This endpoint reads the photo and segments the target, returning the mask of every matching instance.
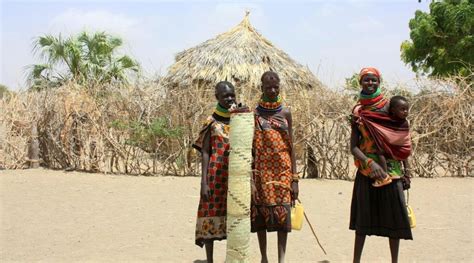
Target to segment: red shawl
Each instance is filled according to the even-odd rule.
[[[406,160],[411,153],[412,149],[408,121],[395,119],[385,113],[366,110],[360,110],[359,114],[360,120],[368,130],[375,142],[378,148],[384,152],[389,157],[396,160]]]

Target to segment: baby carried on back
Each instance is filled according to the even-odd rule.
[[[401,160],[406,167],[406,161],[410,154],[412,149],[409,131],[409,124],[406,118],[408,114],[408,103],[404,97],[398,96],[394,96],[390,101],[390,105],[388,112],[382,111],[365,110],[361,105],[356,106],[353,111],[354,116],[359,124],[362,124],[373,140],[377,153],[367,154],[370,159],[369,162],[373,160],[380,164],[384,169],[387,176],[381,179],[376,180],[373,184],[374,187],[380,187],[391,183],[393,179],[398,179],[402,177]]]

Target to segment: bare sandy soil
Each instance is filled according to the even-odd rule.
[[[194,244],[195,216],[198,202],[199,178],[155,177],[142,177],[80,173],[37,169],[0,171],[0,211],[1,215],[0,234],[0,258],[2,262],[16,261],[25,262],[37,261],[56,262],[86,261],[91,262],[125,261],[132,262],[204,262],[206,252]],[[474,262],[473,228],[474,178],[440,178],[436,179],[413,179],[409,202],[414,207],[418,225],[413,231],[414,241],[401,241],[400,262]],[[352,181],[302,180],[300,184],[301,198],[307,213],[328,253],[324,255],[317,245],[306,222],[301,231],[293,231],[289,236],[287,252],[287,262],[316,262],[320,261],[351,262],[354,233],[348,229],[349,212],[352,189]],[[368,237],[363,256],[364,262],[387,262],[390,258],[387,238]],[[225,262],[225,241],[215,243],[215,262]],[[270,262],[276,262],[276,234],[272,232],[269,236],[269,250]],[[259,255],[257,239],[254,233],[251,237],[252,262],[259,262]]]

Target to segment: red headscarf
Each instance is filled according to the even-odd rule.
[[[372,67],[364,67],[366,68],[362,68],[359,74],[359,82],[361,81],[364,76],[368,74],[372,74],[376,76],[379,80],[381,79],[381,75],[379,71],[376,68]]]

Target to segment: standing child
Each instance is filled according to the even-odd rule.
[[[213,248],[214,240],[221,240],[226,239],[226,208],[229,154],[229,128],[230,114],[229,109],[235,102],[235,95],[234,86],[230,83],[226,81],[220,81],[215,88],[215,95],[218,102],[213,114],[208,118],[193,147],[202,153],[202,173],[200,199],[197,218],[195,244],[201,247],[204,245],[206,249],[207,262],[213,262]]]
[[[276,72],[268,71],[261,76],[261,85],[262,95],[255,112],[255,128],[253,149],[254,155],[254,172],[253,177],[255,186],[252,191],[251,222],[251,231],[257,233],[261,255],[261,262],[268,262],[267,251],[267,232],[277,232],[278,262],[284,262],[288,234],[291,230],[291,205],[298,197],[299,190],[295,159],[292,141],[292,116],[289,108],[283,105],[280,93],[280,79]]]

